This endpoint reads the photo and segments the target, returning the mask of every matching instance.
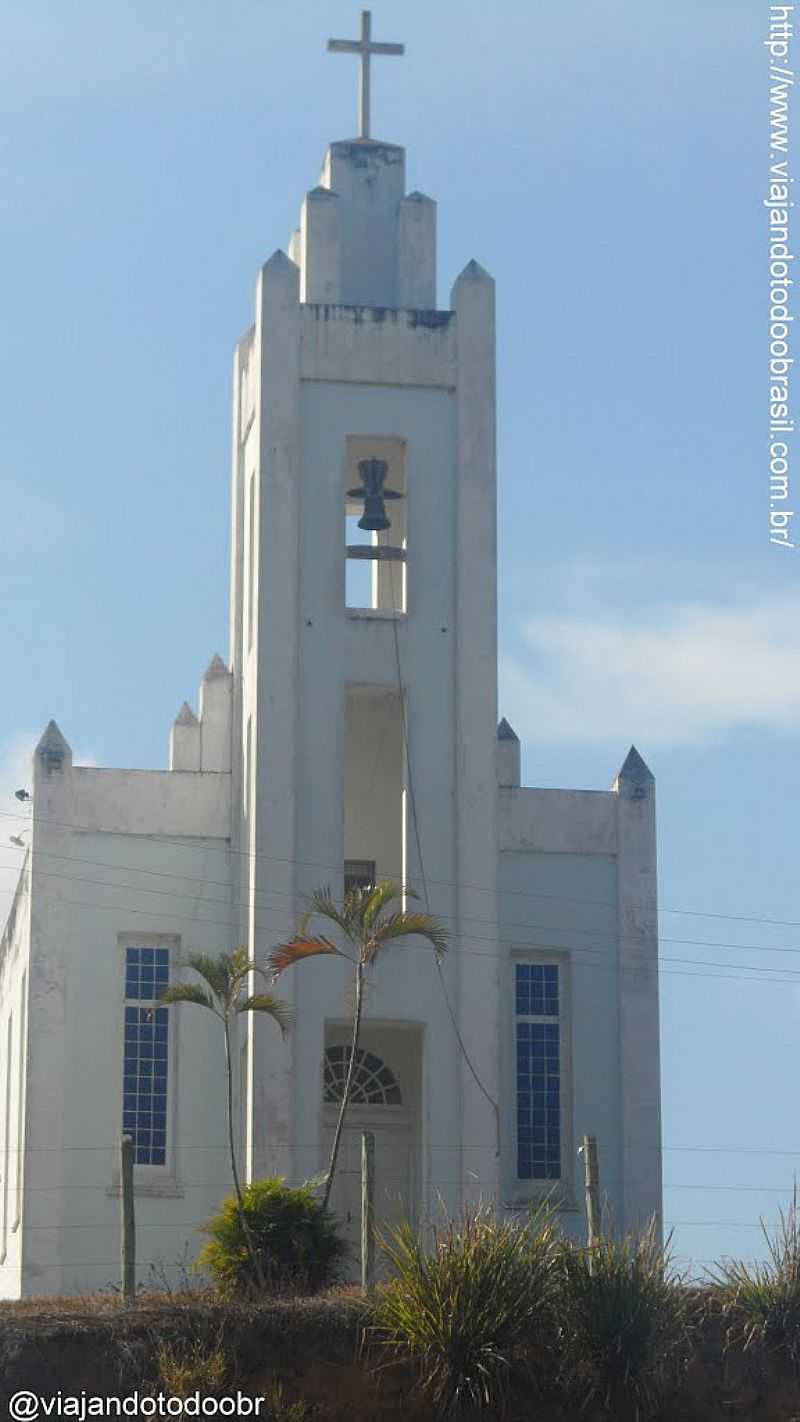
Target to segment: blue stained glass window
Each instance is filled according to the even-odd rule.
[[[123,1089],[123,1129],[133,1137],[135,1163],[143,1165],[166,1165],[166,1155],[169,1013],[167,1007],[158,1007],[156,1000],[169,984],[169,949],[143,948],[127,948],[125,985]]]
[[[559,992],[558,969],[557,965],[516,964],[516,1010],[518,1016],[559,1016]]]
[[[518,1179],[557,1181],[561,1176],[561,1139],[560,998],[559,969],[557,965],[533,964],[516,964],[515,990],[516,1008],[516,1063],[517,1079],[516,1118]]]

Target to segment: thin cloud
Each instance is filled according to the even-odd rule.
[[[503,709],[526,740],[539,744],[567,743],[602,744],[633,740],[648,747],[710,743],[745,728],[794,733],[800,723],[800,598],[794,597],[730,607],[709,602],[674,603],[643,610],[547,613],[527,617],[520,630],[523,650],[506,656],[501,661]]]

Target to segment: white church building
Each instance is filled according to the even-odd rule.
[[[225,1083],[220,1023],[194,1007],[156,1005],[166,983],[193,978],[182,959],[244,945],[259,963],[296,925],[309,890],[396,877],[413,888],[451,934],[440,978],[428,945],[413,939],[389,948],[370,972],[354,1098],[333,1205],[356,1237],[361,1130],[375,1132],[378,1219],[429,1222],[479,1197],[510,1213],[549,1193],[568,1233],[584,1236],[582,1135],[596,1135],[608,1219],[625,1231],[661,1214],[660,1097],[654,779],[634,748],[608,791],[535,789],[520,785],[520,743],[506,719],[498,723],[494,281],[470,260],[440,307],[436,294],[436,203],[406,188],[404,148],[369,137],[369,16],[359,42],[331,44],[362,55],[360,137],[329,146],[318,185],[307,192],[287,255],[277,250],[257,275],[254,320],[234,355],[229,660],[213,657],[194,708],[185,702],[170,731],[168,770],[127,770],[76,766],[66,737],[51,720],[34,754],[29,844],[0,947],[0,1297],[66,1294],[119,1281],[119,1142],[123,1130],[134,1137],[138,1280],[176,1276],[202,1243],[198,1227],[232,1189],[225,1135]],[[323,1168],[346,1060],[351,1008],[349,964],[321,957],[284,973],[275,991],[292,1002],[295,1021],[285,1041],[269,1018],[243,1014],[236,1049],[235,1110],[241,1170],[248,1179],[278,1172],[295,1184]]]

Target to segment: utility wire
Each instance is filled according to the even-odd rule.
[[[133,893],[192,900],[197,907],[213,904],[242,911],[236,920],[203,920],[224,927],[238,927],[249,911],[249,901],[203,895],[187,890],[178,892],[144,885],[101,880],[49,870],[39,870],[41,876],[76,883],[83,883],[109,890],[129,890]],[[783,954],[800,954],[800,947],[732,943],[723,941],[679,938],[660,934],[659,942],[718,949]],[[569,936],[576,934],[615,941],[616,935],[613,929],[602,930],[552,923],[531,923],[503,921],[500,926],[505,929],[519,928],[529,931],[553,932]],[[42,856],[72,862],[80,865],[91,864],[125,873],[147,874],[186,882],[188,877],[170,872],[145,869],[70,856],[46,854]],[[493,943],[513,949],[528,946],[515,939],[499,939],[473,933],[462,933],[466,941]],[[792,972],[792,969],[771,969],[734,963],[709,964],[709,966],[734,967],[743,971]],[[460,919],[452,915],[440,914],[442,921],[487,923],[491,921],[470,918]],[[668,958],[662,954],[661,961],[679,961],[704,966],[708,960]],[[256,910],[261,913],[284,914],[284,910],[256,904]],[[259,892],[294,899],[289,892],[269,889]],[[196,914],[175,914],[174,917],[196,922]],[[223,881],[192,880],[188,882],[223,884]],[[594,952],[603,950],[586,947],[580,951]],[[538,947],[547,947],[552,945],[531,945]]]
[[[397,687],[410,802],[418,862],[422,881],[426,911],[430,916],[430,900],[424,863],[414,787],[412,762],[410,751],[397,622],[397,617],[392,617],[392,623],[397,679]],[[476,1084],[494,1111],[496,1126],[496,1153],[499,1158],[501,1146],[501,1129],[499,1104],[493,1098],[478,1074],[465,1045],[450,998],[441,963],[437,954],[433,954],[438,978],[448,1013],[461,1053]],[[393,607],[395,603],[394,571],[390,560],[389,567]]]
[[[768,1229],[780,1229],[780,1221],[691,1220],[687,1221],[664,1220],[664,1228],[686,1228],[690,1227]],[[107,1222],[97,1221],[60,1223],[56,1226],[49,1224],[25,1224],[22,1231],[47,1230],[99,1229],[119,1231],[119,1222],[115,1218]],[[139,1219],[136,1226],[142,1230],[157,1229],[202,1229],[208,1219],[194,1220],[144,1221]],[[460,1185],[464,1183],[460,1178],[436,1182],[441,1185]],[[360,1177],[360,1171],[341,1171],[340,1175]],[[228,1182],[223,1188],[232,1188],[232,1182]]]
[[[297,866],[327,869],[338,875],[342,873],[342,865],[301,859],[291,859],[267,854],[261,851],[236,849],[232,846],[224,846],[202,843],[177,836],[147,835],[148,843],[161,843],[173,848],[183,848],[196,853],[216,853]],[[786,920],[757,915],[748,915],[661,906],[658,911],[663,914],[716,918],[731,921],[767,924],[771,926],[800,927],[800,920]],[[25,816],[11,811],[0,811],[0,817],[19,821],[21,817],[26,820],[89,835],[99,835],[127,840],[133,837],[129,831],[112,831],[38,815]],[[504,896],[541,899],[617,909],[616,900],[594,899],[529,890],[508,889],[503,891]],[[439,887],[469,889],[480,892],[490,892],[490,886],[429,878],[428,882]],[[164,871],[142,869],[135,872],[158,874]],[[224,884],[229,881],[208,881],[203,874],[203,881]],[[187,874],[174,876],[180,878],[192,878]]]
[[[173,849],[182,848],[197,853],[219,853],[231,857],[237,857],[299,867],[329,870],[336,875],[341,875],[343,867],[341,862],[337,864],[321,861],[270,855],[262,851],[235,848],[231,845],[217,845],[204,842],[204,836],[197,836],[194,840],[179,836],[147,834],[148,844],[163,844]],[[33,814],[25,817],[27,823],[34,822],[82,834],[127,840],[137,837],[128,831],[109,830]],[[519,897],[574,902],[589,906],[617,907],[616,900],[590,899],[526,890],[510,890],[507,894]],[[440,887],[490,892],[490,886],[460,883],[455,881],[434,879],[429,876],[428,883]],[[0,817],[19,821],[21,815],[0,810]]]
[[[250,900],[204,895],[195,890],[177,891],[132,883],[121,883],[53,870],[39,869],[40,876],[100,887],[105,889],[124,890],[161,897],[188,899],[200,904],[218,904],[226,908],[240,909],[247,913],[250,907]],[[501,920],[500,927],[504,930],[550,931],[565,934],[606,939],[616,937],[613,926],[592,929],[560,923],[543,923]],[[725,941],[688,939],[659,934],[659,942],[719,949],[725,948],[737,951],[756,951],[769,953],[800,954],[800,947],[777,946],[748,943],[744,944]],[[146,874],[186,882],[223,884],[223,881],[210,881],[174,873],[142,869],[135,867],[85,859],[78,856],[51,855],[45,852],[41,858],[54,858],[76,864],[108,868],[121,873]],[[445,922],[490,925],[491,920],[441,913],[436,916]],[[470,941],[510,943],[514,942],[469,932],[462,935]],[[296,896],[284,890],[265,889],[255,892],[294,900]],[[255,908],[261,912],[282,913],[281,908],[256,903]]]
[[[514,961],[513,954],[567,953],[572,963],[598,971],[619,974],[638,971],[638,964],[625,965],[612,961],[616,940],[615,935],[606,955],[602,948],[580,947],[570,950],[565,949],[566,932],[554,943],[532,942],[478,938],[465,934],[466,940],[500,944],[510,952],[492,952],[455,945],[453,951],[464,957],[475,957]],[[658,964],[682,964],[680,968],[660,967],[660,976],[678,976],[710,980],[733,981],[779,985],[800,983],[800,969],[747,964],[659,955]],[[224,920],[193,914],[168,913],[149,908],[136,908],[129,905],[59,898],[41,894],[39,901],[56,904],[63,909],[74,907],[93,909],[99,912],[164,919],[171,923],[180,922],[191,923],[196,929],[221,928],[238,932],[246,926],[246,913],[242,912],[237,920]],[[260,907],[257,913],[287,916],[287,911]],[[428,951],[424,946],[411,942],[404,946],[406,951]],[[103,885],[110,890],[128,888],[132,893],[141,891],[131,886]],[[210,901],[199,897],[195,900],[198,910]],[[595,955],[607,956],[608,962],[596,961]],[[710,967],[724,970],[709,973],[702,970]],[[629,941],[629,935],[620,935],[620,942]],[[712,948],[726,945],[708,944]]]
[[[787,1183],[780,1185],[735,1185],[706,1183],[680,1182],[678,1183],[665,1183],[661,1188],[676,1190],[707,1190],[729,1192],[785,1194],[793,1188]],[[29,1185],[23,1188],[23,1194],[36,1193],[59,1194],[63,1191],[99,1191],[108,1195],[109,1188],[107,1184],[82,1183],[41,1186]],[[181,1193],[198,1190],[215,1189],[228,1189],[232,1183],[232,1176],[223,1181],[187,1182],[181,1179],[180,1188]],[[428,1149],[436,1147],[422,1147],[408,1146],[403,1149]],[[350,1172],[360,1176],[360,1172]],[[298,1148],[311,1148],[306,1145]],[[108,1150],[116,1149],[109,1145]],[[178,1150],[185,1148],[179,1145]],[[447,1147],[450,1151],[455,1147]]]
[[[131,883],[119,883],[49,870],[39,869],[40,876],[62,879],[70,882],[85,883],[108,889],[123,889],[164,897],[189,899],[202,904],[219,904],[226,908],[241,909],[245,915],[250,909],[250,900],[203,895],[191,890],[175,891]],[[96,867],[102,867],[122,873],[144,875],[184,882],[233,888],[233,881],[220,881],[184,874],[73,856],[54,854],[48,851],[37,851],[37,857]],[[728,941],[680,938],[659,933],[659,942],[719,949],[800,955],[800,947],[732,943]],[[534,923],[522,921],[502,920],[500,927],[504,930],[550,931],[565,934],[599,938],[615,937],[614,928],[594,929],[559,923]],[[463,917],[441,913],[436,916],[446,922],[492,925],[496,921],[469,916]],[[286,890],[267,888],[254,893],[294,900],[297,896]],[[471,941],[509,943],[514,940],[501,940],[472,933],[462,935]],[[256,909],[265,912],[280,913],[281,909],[256,903]]]

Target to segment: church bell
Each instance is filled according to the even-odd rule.
[[[364,502],[364,511],[358,523],[358,527],[366,531],[383,531],[391,526],[385,507],[385,499],[400,499],[403,495],[394,490],[383,487],[388,469],[387,462],[376,458],[359,461],[358,469],[362,482],[362,488],[348,490],[346,497]]]

